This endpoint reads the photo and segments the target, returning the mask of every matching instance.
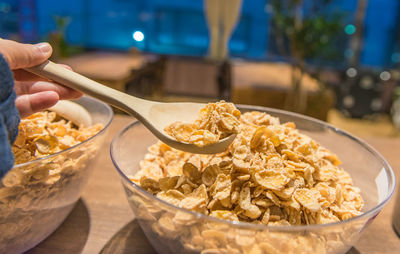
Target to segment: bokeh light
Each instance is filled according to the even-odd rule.
[[[346,71],[346,75],[351,78],[355,77],[357,74],[357,70],[354,68],[348,68]]]
[[[132,36],[135,41],[140,42],[144,40],[144,34],[140,31],[137,31],[133,32]]]
[[[345,57],[349,59],[350,58],[353,56],[354,52],[352,49],[348,48],[349,49],[345,49],[344,53]]]
[[[396,52],[392,54],[391,57],[392,62],[399,63],[400,61],[400,53],[398,52]]]
[[[351,35],[355,33],[356,31],[356,27],[354,25],[350,24],[349,24],[345,26],[345,32],[347,35]]]
[[[391,74],[387,71],[382,71],[384,72],[381,72],[379,77],[380,77],[381,80],[386,81],[390,79],[391,78]]]

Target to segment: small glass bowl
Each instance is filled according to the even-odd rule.
[[[33,247],[50,235],[64,220],[73,208],[79,198],[92,170],[92,165],[97,152],[103,143],[106,132],[113,117],[113,111],[108,105],[98,100],[86,96],[74,101],[84,107],[90,114],[93,124],[100,123],[105,127],[92,137],[79,144],[54,154],[32,161],[14,166],[0,182],[0,253],[21,253]]]
[[[384,158],[369,145],[345,132],[321,121],[301,115],[285,111],[261,107],[247,106],[238,106],[242,112],[251,111],[261,111],[280,118],[282,123],[290,121],[295,123],[298,129],[338,155],[342,162],[342,167],[350,173],[356,186],[360,188],[365,202],[362,215],[340,222],[320,225],[298,226],[269,226],[223,220],[173,206],[155,197],[128,179],[139,170],[139,162],[143,159],[148,147],[158,140],[139,122],[131,123],[115,136],[111,145],[111,158],[121,178],[130,205],[142,230],[158,253],[344,253],[352,247],[363,231],[382,209],[392,195],[395,187],[395,179],[393,170]]]

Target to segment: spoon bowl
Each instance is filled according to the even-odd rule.
[[[216,143],[201,147],[191,144],[178,141],[164,132],[164,128],[169,125],[177,121],[184,122],[193,122],[196,118],[200,110],[206,104],[198,103],[165,103],[152,101],[139,98],[127,94],[103,85],[68,69],[62,67],[50,61],[45,61],[44,63],[27,69],[26,70],[37,75],[50,79],[62,85],[78,90],[91,96],[97,98],[118,108],[137,118],[142,123],[159,139],[166,144],[176,149],[192,153],[207,154],[219,153],[225,151],[237,135],[233,134],[225,138],[220,140]]]

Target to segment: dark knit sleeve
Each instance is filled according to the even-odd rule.
[[[18,128],[20,117],[17,109],[15,103],[16,95],[13,88],[14,84],[13,77],[12,73],[7,63],[0,53],[0,180],[13,166],[14,162],[14,158],[11,149],[11,147],[17,136],[18,132]]]

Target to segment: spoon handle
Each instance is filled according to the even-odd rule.
[[[43,63],[39,65],[24,69],[42,77],[50,79],[58,83],[82,92],[86,94],[101,100],[134,115],[136,117],[143,113],[149,103],[148,101],[132,96],[106,86],[101,84],[75,72],[65,68],[47,60]]]

